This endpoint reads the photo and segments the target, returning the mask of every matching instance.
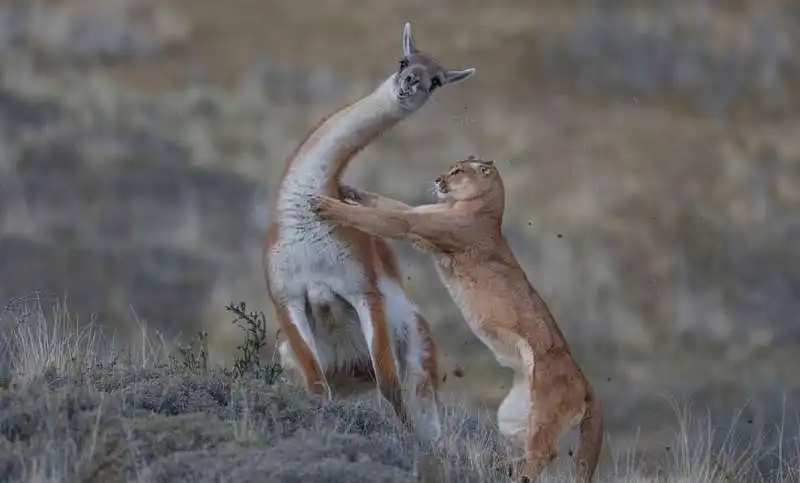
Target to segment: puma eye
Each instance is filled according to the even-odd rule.
[[[441,78],[435,77],[431,80],[430,92],[434,91],[437,88],[442,86],[442,83],[440,79]]]
[[[491,173],[491,168],[485,166],[480,168],[483,175],[487,175]]]

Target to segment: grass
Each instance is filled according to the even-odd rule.
[[[11,377],[17,382],[28,383],[50,373],[56,374],[82,370],[96,362],[97,356],[94,352],[98,347],[98,330],[93,324],[83,325],[71,320],[68,312],[59,304],[52,308],[52,313],[48,316],[39,304],[24,321],[16,323],[8,333],[3,333],[4,344],[10,352],[10,359],[14,361]]]
[[[263,314],[250,312],[242,302],[228,307],[243,330],[242,350],[230,368],[209,366],[203,343],[160,352],[167,357],[133,357],[133,349],[105,360],[96,357],[105,342],[93,328],[72,331],[64,305],[59,305],[48,315],[38,303],[14,322],[7,341],[11,348],[12,381],[8,389],[0,390],[0,480],[25,482],[116,481],[293,481],[346,482],[357,481],[498,482],[515,481],[507,475],[513,471],[512,452],[497,431],[489,415],[459,404],[443,407],[444,435],[438,442],[428,441],[402,431],[387,406],[364,394],[323,404],[315,397],[285,382],[275,360],[263,360],[248,348],[264,345]],[[780,461],[769,473],[756,471],[757,463],[776,451],[753,441],[738,447],[732,430],[719,447],[713,446],[715,428],[693,421],[675,405],[678,419],[673,445],[658,468],[640,465],[631,454],[613,455],[611,464],[601,470],[601,481],[628,482],[796,482],[800,448],[778,448]],[[544,476],[543,482],[569,481],[569,465]],[[605,452],[613,452],[613,445],[607,443]]]

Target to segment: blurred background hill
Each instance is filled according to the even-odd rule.
[[[38,294],[45,301],[64,300],[81,323],[95,319],[120,341],[130,339],[143,323],[172,340],[186,339],[200,329],[210,331],[213,357],[224,362],[240,338],[223,306],[240,300],[272,317],[261,269],[260,241],[269,216],[267,203],[287,156],[320,117],[365,94],[396,68],[403,22],[410,21],[417,44],[451,67],[477,67],[477,75],[465,83],[439,93],[426,107],[364,151],[347,172],[346,182],[418,204],[429,200],[429,182],[451,162],[472,153],[496,160],[507,184],[506,234],[533,282],[549,304],[584,369],[604,399],[610,438],[621,449],[637,441],[643,451],[658,450],[675,417],[666,395],[706,412],[727,429],[736,411],[743,408],[739,430],[756,433],[790,415],[789,438],[800,403],[800,69],[800,5],[790,0],[597,0],[477,1],[147,0],[0,0],[0,301],[10,301],[3,316],[12,319],[16,298]],[[410,292],[435,327],[448,395],[493,408],[501,401],[510,378],[466,327],[426,257],[397,242]]]

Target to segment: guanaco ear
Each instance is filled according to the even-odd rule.
[[[455,84],[461,82],[465,80],[474,74],[476,70],[475,68],[468,68],[463,70],[447,69],[445,71],[445,84],[450,85]]]
[[[406,22],[404,26],[402,39],[403,51],[404,56],[408,56],[414,53],[418,52],[414,45],[412,36],[410,23]]]

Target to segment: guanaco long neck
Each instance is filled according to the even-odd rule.
[[[336,196],[340,179],[346,167],[358,152],[370,144],[375,138],[395,125],[407,116],[408,112],[400,108],[393,102],[391,87],[394,78],[390,77],[372,93],[356,102],[343,108],[321,123],[300,146],[290,163],[283,184],[283,195],[291,197],[318,194]]]

